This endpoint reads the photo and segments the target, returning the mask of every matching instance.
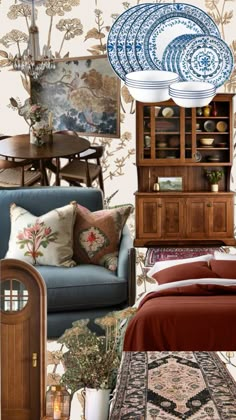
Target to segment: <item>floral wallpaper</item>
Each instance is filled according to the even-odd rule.
[[[39,29],[40,47],[50,48],[54,57],[58,58],[71,57],[94,56],[106,53],[106,42],[109,29],[116,18],[127,9],[137,4],[146,2],[139,0],[122,1],[118,0],[109,2],[105,0],[35,0],[37,24]],[[29,27],[31,16],[31,0],[0,0],[1,25],[0,32],[0,89],[1,93],[0,114],[0,133],[9,134],[22,133],[26,131],[27,127],[23,119],[9,105],[9,97],[19,98],[22,104],[29,95],[29,80],[22,73],[9,70],[9,60],[18,52],[23,52],[27,45]],[[134,193],[137,188],[137,173],[135,165],[135,104],[125,85],[121,83],[120,99],[121,117],[120,138],[89,137],[91,143],[105,145],[105,151],[102,163],[104,170],[104,177],[106,197],[113,195],[112,204],[129,203],[134,203]],[[235,32],[236,18],[236,0],[198,0],[197,6],[207,12],[217,24],[223,39],[228,43],[236,59],[236,36]],[[222,92],[236,92],[236,66],[230,78],[220,90]],[[138,264],[142,265],[144,257],[143,251],[139,249]],[[171,2],[171,0],[156,0],[151,3],[164,3]],[[130,226],[134,234],[134,219],[130,219]],[[185,0],[185,3],[196,5],[196,1]],[[234,167],[232,173],[232,189],[234,178]],[[142,285],[143,281],[142,273],[139,281]],[[236,127],[236,113],[234,123]]]

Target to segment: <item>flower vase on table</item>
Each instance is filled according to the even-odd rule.
[[[40,145],[41,147],[44,143],[43,139],[42,138],[44,134],[44,129],[41,122],[40,121],[36,121],[31,127],[30,125],[30,143],[39,147]]]

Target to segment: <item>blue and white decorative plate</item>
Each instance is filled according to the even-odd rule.
[[[136,27],[135,22],[141,23],[140,18],[139,20],[140,15],[144,16],[148,13],[150,9],[155,9],[161,6],[158,5],[147,4],[142,4],[143,7],[133,11],[132,15],[129,15],[118,32],[115,45],[116,45],[117,55],[119,61],[125,72],[125,73],[129,73],[134,70],[132,66],[131,67],[132,59],[131,62],[127,59],[126,49],[130,50],[134,44],[135,35]],[[130,39],[126,45],[126,42],[128,37]],[[137,69],[140,70],[140,67]]]
[[[176,4],[168,4],[153,12],[144,21],[141,14],[142,24],[135,40],[135,50],[137,59],[142,69],[155,69],[162,70],[162,56],[167,45],[176,37],[185,34],[209,34],[220,37],[219,31],[216,25],[210,16],[200,9],[194,6],[181,3]]]
[[[221,39],[217,37],[208,35],[198,36],[189,41],[182,50],[175,64],[177,72],[183,80],[190,81],[190,80],[203,81],[211,83],[218,87],[224,84],[225,81],[229,78],[233,68],[234,62],[233,55],[228,45]]]
[[[188,35],[182,35],[177,37],[170,42],[165,49],[162,58],[162,68],[167,71],[173,71],[175,70],[171,70],[175,68],[174,64],[175,60],[175,56],[184,48],[185,43],[186,43],[196,35],[190,34],[186,34]]]
[[[193,35],[191,39],[190,36],[187,40],[187,37],[185,40],[179,39],[179,43],[178,41],[175,42],[178,42],[178,46],[175,51],[172,52],[171,57],[171,67],[176,69],[178,67],[180,56],[185,48],[191,40],[198,36],[199,35]],[[204,36],[206,35],[202,35],[200,36]],[[180,36],[179,38],[181,38]]]
[[[132,67],[132,71],[139,71],[144,69],[142,68],[137,60],[136,54],[136,46],[135,42],[136,36],[139,31],[141,28],[144,20],[154,11],[160,8],[160,7],[164,7],[167,5],[165,4],[156,4],[153,9],[153,3],[147,10],[143,10],[142,14],[134,21],[132,26],[126,36],[126,40],[125,42],[126,48],[125,52],[127,61],[130,65]],[[138,46],[137,46],[138,49],[140,47]]]
[[[122,26],[129,17],[137,10],[147,7],[147,4],[139,4],[141,5],[136,5],[126,10],[116,19],[111,28],[108,35],[107,46],[107,52],[109,61],[113,69],[118,76],[120,78],[124,80],[126,72],[120,63],[117,52],[117,46],[116,44],[118,35]]]
[[[182,3],[160,3],[156,4],[150,3],[136,5],[124,11],[113,24],[108,35],[107,48],[108,59],[113,69],[120,79],[125,80],[125,75],[133,71],[146,70],[167,70],[178,73],[182,80],[200,80],[209,81],[218,86],[222,85],[232,72],[233,62],[232,54],[228,46],[220,38],[219,30],[211,17],[198,7]]]

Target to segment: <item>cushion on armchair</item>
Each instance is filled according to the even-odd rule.
[[[47,286],[48,306],[48,312],[83,310],[93,308],[105,308],[115,305],[119,305],[127,301],[127,281],[125,277],[118,278],[115,273],[101,266],[83,264],[70,268],[60,267],[36,266],[37,269],[43,277]]]
[[[74,229],[74,260],[79,264],[92,264],[104,266],[112,271],[116,271],[117,269],[118,254],[122,230],[130,214],[133,209],[132,205],[123,206],[112,209],[108,209],[92,212],[77,203],[77,212]]]
[[[55,209],[39,217],[33,215],[25,209],[14,204],[10,205],[11,226],[11,230],[8,249],[5,258],[15,258],[36,265],[47,265],[71,267],[76,263],[72,260],[73,250],[73,231],[75,216],[76,206],[72,204],[67,205],[63,207]]]

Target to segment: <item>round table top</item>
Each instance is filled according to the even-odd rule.
[[[30,159],[34,160],[41,159],[47,159],[63,157],[74,155],[86,150],[90,147],[90,142],[83,138],[77,136],[62,134],[53,134],[53,142],[50,144],[46,143],[39,147],[30,143],[30,138],[29,134],[23,134],[19,135],[16,135],[0,141],[0,155],[6,157],[24,159]]]

